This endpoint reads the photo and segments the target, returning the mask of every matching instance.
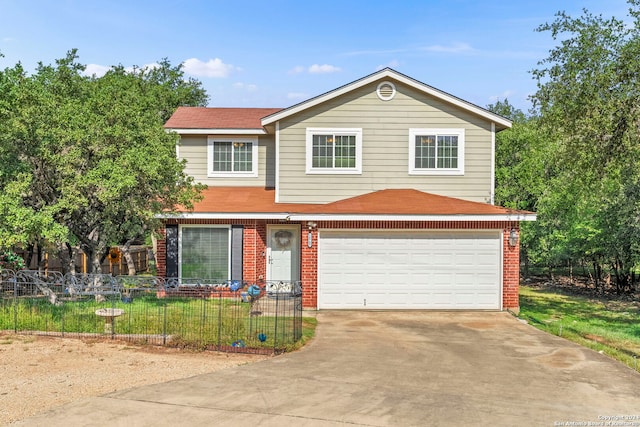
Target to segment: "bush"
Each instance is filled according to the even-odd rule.
[[[24,259],[15,253],[11,251],[0,251],[0,271],[7,270],[11,270],[15,271],[20,270],[25,268],[25,264]]]

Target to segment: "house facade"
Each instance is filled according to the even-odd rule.
[[[535,219],[535,214],[493,206],[495,133],[510,127],[511,121],[388,68],[286,109],[216,108],[180,107],[165,125],[166,129],[180,134],[177,156],[186,161],[186,172],[208,187],[194,209],[165,217],[164,238],[159,241],[157,257],[158,274],[168,277],[242,280],[248,283],[301,281],[305,309],[518,309],[519,222]]]

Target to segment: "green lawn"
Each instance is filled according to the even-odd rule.
[[[640,369],[640,304],[636,302],[629,302],[602,300],[567,294],[532,287],[520,286],[520,316],[534,326],[544,331],[561,336],[582,345],[604,353],[639,371]]]
[[[98,303],[93,299],[69,302],[59,305],[54,305],[44,298],[23,298],[16,300],[3,300],[4,304],[0,304],[0,330],[36,331],[62,333],[85,333],[101,335],[105,332],[105,320],[95,314],[97,309],[106,308],[122,309],[123,313],[113,323],[112,329],[117,335],[160,336],[171,336],[174,345],[203,348],[216,343],[229,346],[240,339],[248,348],[263,348],[294,349],[302,344],[295,340],[295,323],[290,313],[278,317],[268,316],[251,316],[249,304],[244,304],[232,299],[157,298],[153,296],[135,297],[133,303],[125,304],[119,301],[110,301]],[[315,328],[315,319],[302,321],[300,333],[306,341]]]

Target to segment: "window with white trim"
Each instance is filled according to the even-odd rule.
[[[240,177],[257,177],[258,173],[258,143],[257,139],[243,138],[218,138],[208,137],[208,177],[227,177],[231,176]]]
[[[362,169],[362,128],[308,128],[306,131],[306,172],[310,174],[360,174]]]
[[[464,129],[437,129],[409,129],[409,174],[440,175],[464,175],[464,139],[465,134]]]

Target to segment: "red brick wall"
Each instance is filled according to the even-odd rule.
[[[504,228],[503,233],[503,301],[502,306],[503,310],[511,310],[519,313],[519,282],[520,278],[519,271],[519,246],[520,242],[519,235],[519,229],[516,223],[512,226],[518,234],[518,240],[516,246],[512,247],[509,244],[509,237],[512,227]]]
[[[490,221],[486,222],[456,221],[409,221],[393,222],[371,221],[318,221],[318,228],[335,229],[418,229],[422,230],[433,229],[445,229],[467,230],[471,229],[486,230],[495,229],[503,231],[503,257],[502,310],[508,310],[519,311],[519,243],[514,247],[510,247],[508,243],[509,233],[513,227],[519,232],[517,221]],[[317,308],[317,232],[314,231],[314,247],[310,250],[302,250],[303,276],[303,308]]]
[[[414,229],[424,230],[449,229],[467,230],[472,229],[503,230],[503,301],[502,308],[517,311],[519,307],[518,291],[519,285],[519,244],[511,248],[507,242],[512,227],[519,231],[517,221],[490,221],[486,222],[456,221],[403,221],[399,222],[379,221],[318,221],[318,228],[337,229]],[[266,249],[267,243],[266,228],[268,223],[279,223],[275,221],[266,221],[244,220],[235,221],[213,220],[185,220],[179,222],[187,224],[244,224],[243,273],[244,280],[250,283],[258,282],[266,277]],[[308,230],[305,222],[301,226],[301,276],[303,292],[303,307],[310,309],[317,308],[318,286],[317,262],[318,252],[318,229],[312,230],[312,248],[307,247],[307,238]],[[166,245],[164,239],[158,239],[157,266],[159,276],[164,276],[166,269]]]
[[[308,228],[303,227],[301,239],[302,244],[301,257],[301,276],[303,296],[303,308],[317,308],[317,304],[318,268],[317,260],[318,250],[318,234],[317,229],[311,230],[312,238],[312,247],[308,248]]]
[[[243,280],[251,284],[258,283],[265,278],[266,272],[266,223],[263,221],[255,221],[250,225],[245,225],[244,231],[243,252]]]
[[[258,238],[256,231],[255,225],[253,226],[245,226],[243,232],[243,280],[249,282],[254,283],[257,276],[257,264],[258,260],[256,258],[256,246]]]

